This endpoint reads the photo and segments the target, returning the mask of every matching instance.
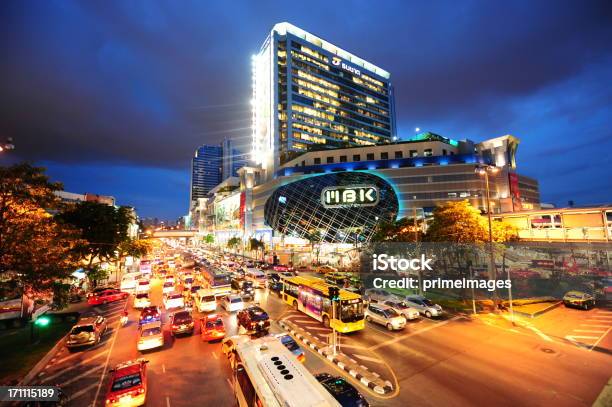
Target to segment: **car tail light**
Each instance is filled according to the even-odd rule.
[[[299,354],[297,358],[298,360],[299,361],[303,363],[305,359],[305,355],[303,354]]]

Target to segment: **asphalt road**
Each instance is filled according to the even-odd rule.
[[[597,347],[578,346],[564,338],[581,324],[602,321],[591,325],[610,326],[608,309],[597,309],[586,312],[558,308],[535,322],[536,330],[499,323],[488,324],[465,316],[451,316],[438,320],[423,319],[409,323],[404,331],[388,332],[382,327],[368,324],[363,331],[341,337],[341,350],[395,384],[397,392],[389,398],[382,398],[362,389],[372,406],[512,406],[521,405],[590,406],[612,374],[609,328],[591,327],[599,331]],[[120,362],[141,357],[148,359],[149,389],[147,406],[232,406],[234,402],[230,381],[231,372],[219,345],[200,341],[198,325],[193,336],[171,338],[167,331],[163,349],[140,354],[136,348],[138,311],[131,309],[131,299],[128,305],[131,322],[125,327],[119,327],[119,316],[125,304],[119,303],[92,308],[91,312],[109,316],[109,331],[99,346],[71,354],[62,349],[39,378],[40,383],[61,385],[70,397],[72,406],[103,406],[109,377],[108,370]],[[264,289],[259,289],[254,300],[267,310],[273,320],[287,317],[324,341],[329,330],[304,315],[294,312],[275,295]],[[315,374],[324,371],[340,375],[341,371],[306,348],[306,367]],[[160,280],[152,280],[152,303],[162,306]],[[235,315],[222,312],[230,336],[236,332]],[[548,340],[540,332],[550,330]],[[163,321],[167,323],[168,313],[163,312]],[[274,323],[271,331],[281,331]]]

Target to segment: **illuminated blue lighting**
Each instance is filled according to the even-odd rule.
[[[368,170],[375,170],[377,168],[376,165],[368,165]]]
[[[439,165],[448,165],[449,161],[448,163],[448,160],[444,159],[440,160],[439,161]]]
[[[414,163],[415,167],[421,167],[423,166],[423,162],[421,161],[415,161]]]
[[[394,164],[391,164],[390,168],[396,169],[400,167],[401,166],[397,163],[392,163]]]
[[[287,200],[288,199],[284,196],[280,196],[278,199],[279,203],[284,204],[286,204]]]

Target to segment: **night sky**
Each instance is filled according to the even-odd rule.
[[[64,182],[66,191],[115,195],[119,204],[134,205],[140,215],[172,219],[187,213],[190,158],[197,146],[231,137],[244,143],[250,140],[251,58],[276,22],[288,21],[391,72],[396,92],[399,137],[412,137],[415,127],[456,139],[482,140],[511,133],[522,140],[517,156],[518,172],[539,179],[543,201],[565,206],[570,199],[579,204],[612,203],[612,1],[396,1],[250,1],[246,2],[128,1],[1,1],[0,7],[0,138],[13,137],[17,149],[0,157],[0,165],[26,159],[46,166],[53,179]]]

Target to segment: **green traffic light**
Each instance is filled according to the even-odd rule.
[[[41,326],[45,326],[49,325],[50,321],[50,318],[45,316],[43,316],[38,318],[37,318],[35,322],[34,321],[35,325]]]

